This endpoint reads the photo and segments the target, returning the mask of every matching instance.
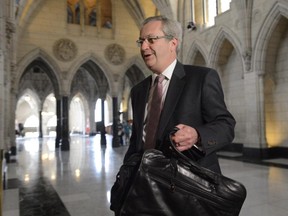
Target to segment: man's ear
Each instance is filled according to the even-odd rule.
[[[176,51],[178,44],[178,40],[175,38],[174,38],[170,41],[171,43],[171,48]]]

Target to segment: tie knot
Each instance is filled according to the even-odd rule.
[[[165,78],[165,76],[161,74],[159,75],[155,78],[155,84],[159,82],[160,83],[162,83]]]

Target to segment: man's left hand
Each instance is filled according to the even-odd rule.
[[[172,139],[175,144],[176,148],[180,151],[190,150],[189,149],[198,142],[199,137],[197,132],[194,128],[187,125],[181,124],[175,126],[179,129],[172,137]]]

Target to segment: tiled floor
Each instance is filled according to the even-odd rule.
[[[18,150],[15,163],[9,163],[7,167],[7,173],[3,201],[3,216],[96,216],[111,216],[114,214],[109,209],[109,191],[115,179],[115,175],[122,162],[123,156],[128,146],[123,146],[116,148],[111,148],[111,137],[107,135],[107,143],[106,147],[100,145],[100,135],[93,137],[71,137],[70,151],[61,151],[54,148],[55,142],[55,138],[44,138],[41,142],[36,138],[17,140]],[[269,166],[266,164],[256,164],[243,162],[239,160],[227,159],[227,152],[224,158],[220,158],[221,167],[224,174],[241,182],[247,187],[247,198],[241,211],[240,216],[286,216],[288,211],[288,169],[281,168],[276,166]],[[284,163],[288,160],[278,160],[277,163]]]

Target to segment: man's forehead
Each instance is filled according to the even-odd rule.
[[[155,34],[163,33],[162,32],[162,25],[160,21],[154,21],[150,22],[144,25],[140,31],[140,35],[143,36],[147,37],[148,36],[155,36]]]

